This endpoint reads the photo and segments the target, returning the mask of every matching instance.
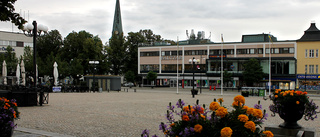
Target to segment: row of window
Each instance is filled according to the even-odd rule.
[[[307,57],[311,58],[315,58],[314,57],[318,58],[319,54],[319,50],[317,49],[313,50],[315,49],[306,49],[305,52],[305,58],[309,58]]]
[[[29,46],[33,44],[31,43],[26,43],[19,41],[1,41],[0,39],[0,46],[15,46],[20,47],[27,46],[28,45]]]
[[[263,48],[251,48],[249,49],[237,49],[237,54],[263,54]],[[271,54],[293,54],[294,52],[294,48],[271,48]],[[207,52],[207,50],[185,50],[184,53],[184,55],[208,55]],[[142,52],[141,51],[140,56],[159,56],[159,52],[158,51],[154,51],[152,52]],[[177,55],[177,51],[162,51],[161,54],[163,56],[172,56]],[[209,50],[209,54],[212,55],[220,55],[221,51],[220,49],[216,49],[214,50]],[[224,49],[223,52],[228,55],[233,55],[234,53],[234,49]],[[270,49],[266,47],[265,51],[266,55],[270,53]],[[310,56],[314,54],[313,50],[311,51],[310,49]],[[316,55],[318,58],[318,50],[316,50]],[[179,55],[182,55],[182,51],[179,51]],[[308,54],[308,53],[307,49],[306,52],[306,58]]]
[[[175,64],[165,64],[161,65],[161,71],[164,72],[176,72],[177,70],[177,65]],[[201,64],[195,65],[195,67],[194,69],[192,64],[185,64],[185,71],[189,72],[193,70],[193,69],[195,70],[199,70],[197,71],[201,70],[201,71],[205,70],[205,64]],[[153,65],[140,65],[140,71],[159,71],[159,65],[155,65],[151,64]],[[180,71],[182,71],[182,66],[183,65],[179,64],[178,69]]]
[[[318,65],[310,65],[305,65],[305,72],[311,74],[318,74]],[[309,70],[308,72],[308,67],[309,66]]]

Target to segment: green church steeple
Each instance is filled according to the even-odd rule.
[[[113,26],[112,35],[118,35],[122,34],[123,35],[122,25],[121,14],[120,8],[120,4],[119,0],[116,0],[116,4],[115,9],[114,19]]]

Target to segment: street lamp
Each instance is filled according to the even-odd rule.
[[[195,67],[194,67],[196,62],[198,62],[198,60],[196,60],[193,56],[193,59],[189,59],[189,63],[191,64],[192,62],[193,79],[192,84],[193,85],[193,89],[191,93],[192,93],[192,95],[193,99],[195,95],[194,90],[194,80],[195,82],[194,77],[195,73],[194,75],[195,71]],[[200,63],[200,60],[199,61]]]
[[[33,75],[34,83],[33,82],[34,91],[37,92],[37,85],[36,62],[36,42],[37,36],[40,36],[42,32],[47,33],[48,29],[49,28],[45,26],[40,24],[38,26],[36,21],[32,21],[34,22],[31,24],[24,24],[23,31],[26,36],[33,37],[33,73],[34,71]],[[40,106],[42,106],[43,100],[43,93],[40,92]]]
[[[99,61],[89,61],[89,64],[94,65],[93,79],[93,92],[95,92],[95,77],[96,65],[99,64]]]

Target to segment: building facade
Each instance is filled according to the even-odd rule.
[[[297,59],[297,87],[301,90],[320,90],[320,72],[319,74],[320,60],[319,54],[320,46],[320,30],[316,27],[315,23],[311,23],[310,27],[305,31],[303,36],[298,40],[297,41],[297,50],[298,54]]]
[[[259,34],[255,35],[244,35],[241,42],[219,43],[215,43],[209,42],[201,44],[188,44],[169,46],[160,46],[138,47],[138,72],[142,77],[142,83],[144,86],[152,84],[146,79],[146,75],[150,70],[159,73],[155,85],[162,86],[176,87],[178,81],[178,86],[184,88],[191,88],[194,83],[197,88],[202,87],[207,88],[215,86],[216,88],[220,88],[221,84],[221,50],[224,54],[223,63],[223,68],[232,74],[232,82],[224,83],[224,87],[235,88],[238,86],[245,86],[242,80],[242,73],[244,68],[243,64],[251,58],[255,58],[259,60],[265,74],[266,74],[265,78],[261,81],[259,86],[263,86],[267,87],[269,70],[269,55],[271,58],[271,72],[272,78],[271,80],[273,88],[290,89],[294,89],[296,84],[296,71],[297,45],[296,41],[277,41],[275,37],[270,40],[264,37],[268,38],[268,34]],[[194,58],[196,59],[196,66],[194,69],[192,63],[188,62]],[[195,81],[193,81],[193,70],[195,73]]]
[[[17,58],[18,58],[23,55],[24,51],[24,47],[27,46],[33,46],[33,41],[32,37],[28,37],[23,34],[24,33],[20,33],[8,32],[0,31],[0,54],[4,54],[6,51],[7,46],[11,46],[13,49],[15,53]]]

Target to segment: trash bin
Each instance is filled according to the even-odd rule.
[[[259,89],[259,96],[265,96],[265,90],[263,89]]]

